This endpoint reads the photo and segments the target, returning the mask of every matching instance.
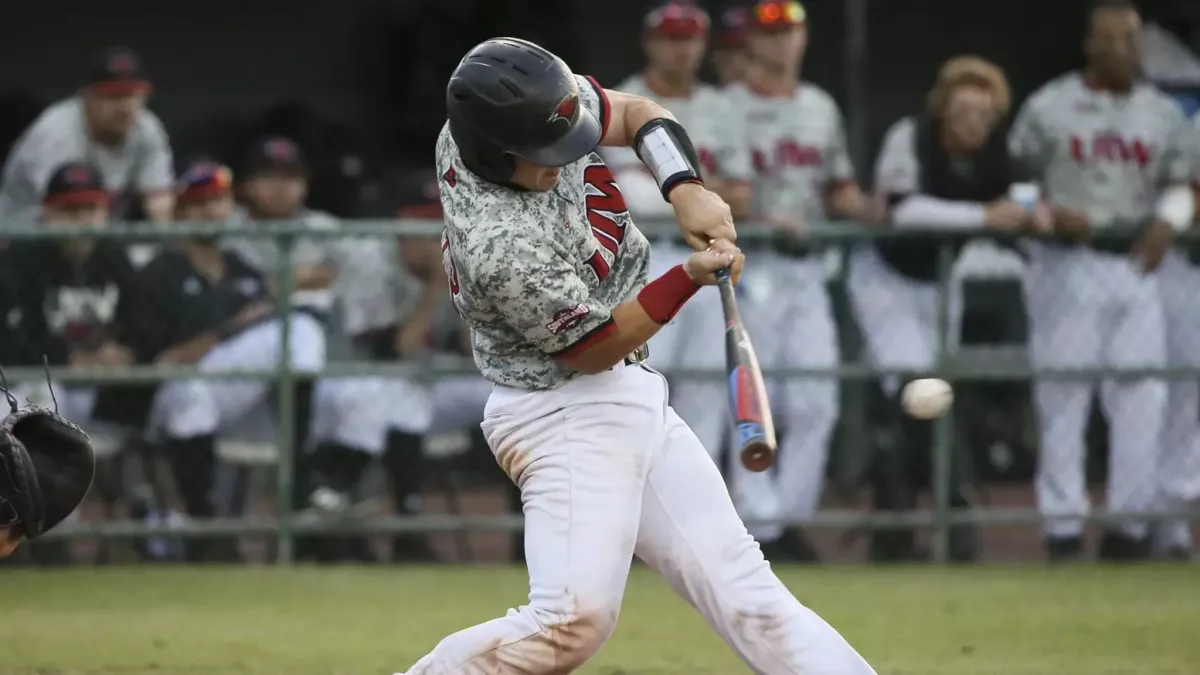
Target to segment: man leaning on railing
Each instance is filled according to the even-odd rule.
[[[899,120],[889,129],[875,168],[875,186],[889,205],[888,222],[893,229],[934,228],[952,232],[979,230],[1008,232],[1048,230],[1049,208],[1036,204],[1036,186],[1022,186],[1006,146],[1006,119],[1012,101],[1005,75],[995,64],[975,56],[951,58],[940,68],[924,113]],[[855,317],[863,332],[870,361],[879,367],[909,371],[909,378],[923,376],[935,367],[943,342],[954,342],[963,303],[957,288],[950,288],[948,335],[938,335],[943,249],[956,256],[965,240],[950,241],[909,238],[860,243],[850,253],[847,285]],[[883,398],[876,420],[887,432],[874,454],[871,475],[875,508],[903,511],[915,509],[920,466],[928,466],[932,442],[932,423],[911,418],[902,411],[899,399],[904,377],[885,377],[881,383]],[[869,557],[881,561],[919,559],[914,529],[874,531]],[[953,458],[949,505],[958,508],[970,506],[965,448],[958,447]],[[960,526],[951,531],[949,556],[961,561],[975,558],[974,533]],[[1030,203],[1020,203],[1009,198],[1010,191],[1034,190]]]

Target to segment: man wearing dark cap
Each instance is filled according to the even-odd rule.
[[[241,204],[234,214],[234,222],[248,228],[253,227],[255,222],[298,219],[313,230],[338,229],[339,222],[327,214],[307,209],[305,205],[308,192],[308,168],[300,147],[292,140],[281,137],[268,137],[255,143],[245,158],[239,175]],[[300,239],[295,242],[292,252],[293,287],[296,292],[292,299],[297,303],[321,313],[328,311],[331,300],[329,291],[339,272],[330,250],[333,239]],[[280,259],[278,241],[271,239],[232,236],[224,244],[242,255],[270,278],[274,278]]]
[[[101,188],[116,197],[128,194],[139,201],[141,212],[154,221],[169,221],[172,210],[172,155],[167,135],[160,120],[144,107],[151,88],[136,53],[123,48],[111,48],[101,55],[77,94],[48,107],[23,134],[13,147],[0,178],[0,230],[6,220],[34,219],[52,170],[67,162],[87,161],[101,176]],[[119,217],[127,215],[129,204],[115,201],[111,206],[112,216]]]
[[[58,167],[49,174],[38,219],[48,227],[68,228],[79,234],[68,239],[12,241],[5,264],[11,273],[13,306],[6,312],[5,363],[17,366],[41,366],[44,356],[50,365],[60,367],[124,366],[134,362],[134,355],[126,345],[139,316],[130,310],[139,290],[135,270],[121,243],[92,237],[89,232],[103,225],[109,219],[109,194],[98,171],[88,163],[73,162]],[[55,386],[57,401],[63,414],[93,434],[103,431],[104,424],[94,418],[98,389],[89,385]],[[27,383],[18,390],[18,397],[46,406],[53,406],[46,383]],[[65,561],[65,549],[52,543],[31,547],[35,558],[47,562]]]
[[[711,56],[712,65],[719,85],[725,87],[743,79],[748,61],[746,50],[746,34],[748,15],[748,10],[740,5],[725,9],[720,15]]]
[[[218,240],[205,237],[188,237],[167,249],[145,267],[141,275],[146,288],[139,313],[156,317],[139,336],[137,348],[140,360],[163,364],[193,364],[202,372],[269,369],[280,360],[284,320],[278,315],[265,275],[237,253],[222,249]],[[199,379],[165,381],[155,395],[151,427],[169,457],[187,514],[195,519],[215,516],[212,492],[214,478],[216,438],[253,412],[260,410],[270,391],[270,383],[264,381]],[[230,217],[232,177],[228,168],[211,162],[200,162],[190,167],[181,178],[178,192],[179,218],[193,222],[222,222]],[[321,324],[307,313],[295,312],[288,319],[290,327],[289,359],[293,368],[302,373],[318,371],[325,363],[325,340]],[[188,545],[189,561],[228,561],[238,558],[231,541],[226,539]]]
[[[643,18],[642,41],[647,67],[618,85],[615,90],[651,99],[671,112],[690,134],[704,171],[705,184],[726,200],[735,218],[744,216],[749,205],[751,168],[743,131],[721,90],[698,80],[698,72],[704,58],[711,22],[705,10],[690,2],[674,1],[656,3]],[[651,344],[651,364],[667,370],[681,368],[709,370],[724,368],[724,352],[710,346],[722,344],[725,329],[716,287],[699,290],[700,295],[709,297],[684,305],[676,319],[662,328]],[[672,205],[664,201],[654,178],[632,148],[615,147],[601,149],[634,218],[672,218]],[[721,415],[712,415],[712,403],[726,398],[725,385],[715,380],[683,378],[687,385],[672,387],[671,403],[712,454],[720,453],[727,423]],[[655,242],[651,253],[651,273],[660,273],[685,260],[691,251],[681,239],[670,238]]]

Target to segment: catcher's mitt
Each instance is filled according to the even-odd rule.
[[[61,522],[82,502],[92,482],[95,471],[95,458],[91,441],[85,432],[53,411],[39,406],[21,407],[5,386],[3,392],[12,412],[0,422],[0,527],[18,526],[26,539],[34,539]]]

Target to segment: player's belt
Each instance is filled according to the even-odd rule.
[[[624,362],[627,365],[641,365],[647,361],[649,354],[648,345],[644,344],[625,357]]]

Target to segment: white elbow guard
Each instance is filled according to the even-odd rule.
[[[1195,196],[1189,187],[1182,185],[1178,185],[1167,188],[1157,202],[1155,214],[1157,218],[1167,223],[1177,232],[1185,230],[1191,225],[1195,214]]]

